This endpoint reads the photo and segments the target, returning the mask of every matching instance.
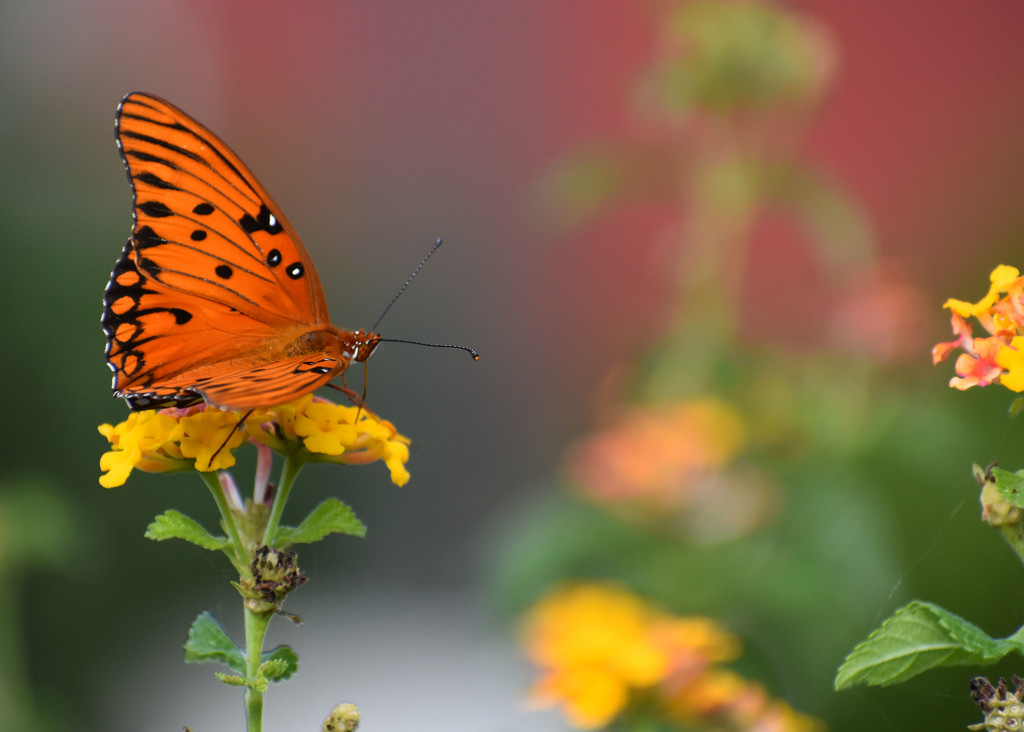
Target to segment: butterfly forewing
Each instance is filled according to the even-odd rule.
[[[135,221],[133,235],[137,267],[160,284],[255,315],[266,321],[329,322],[324,296],[317,275],[299,238],[266,191],[236,155],[211,132],[166,101],[136,92],[124,98],[119,108],[116,123],[117,140],[133,188]]]

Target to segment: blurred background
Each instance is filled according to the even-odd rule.
[[[517,617],[542,593],[565,578],[615,579],[676,612],[715,615],[745,640],[748,675],[834,730],[956,728],[978,720],[966,688],[976,669],[932,674],[900,688],[833,693],[832,675],[846,652],[894,609],[914,597],[938,602],[1001,637],[1020,626],[1024,594],[1019,568],[996,534],[980,524],[970,463],[1024,465],[1024,431],[1006,418],[1007,393],[953,393],[946,386],[953,368],[930,366],[929,347],[949,337],[944,298],[979,299],[995,264],[1022,264],[1024,173],[1024,8],[1018,2],[797,2],[770,6],[794,22],[798,89],[763,101],[773,112],[732,115],[744,91],[678,100],[657,91],[680,49],[670,23],[684,2],[512,1],[222,3],[104,1],[8,3],[0,10],[0,211],[6,266],[0,269],[7,426],[0,465],[1,694],[46,730],[63,718],[89,730],[240,729],[241,694],[214,681],[211,667],[183,665],[180,647],[195,613],[208,607],[237,638],[242,623],[227,563],[190,546],[149,542],[142,535],[153,515],[172,507],[213,526],[217,512],[196,477],[136,474],[120,489],[98,487],[99,423],[123,420],[127,407],[111,397],[99,321],[102,290],[131,226],[130,193],[113,140],[113,111],[124,93],[140,89],[167,98],[220,135],[247,162],[299,230],[318,268],[336,325],[368,328],[438,235],[447,243],[380,326],[385,336],[467,344],[483,358],[395,344],[380,348],[369,367],[368,403],[413,440],[410,484],[396,489],[383,468],[308,467],[288,508],[294,521],[328,494],[346,501],[369,527],[367,539],[333,538],[302,552],[302,566],[313,580],[287,603],[307,623],[272,627],[271,643],[289,643],[300,654],[300,673],[268,694],[266,729],[316,729],[334,703],[356,701],[370,730],[565,730],[558,711],[526,712],[522,701],[535,674],[516,646]],[[615,424],[618,405],[667,401],[710,391],[729,399],[753,426],[749,460],[772,471],[770,505],[727,537],[670,533],[572,491],[581,438]],[[716,210],[705,176],[729,144],[809,172],[790,206]],[[750,558],[738,535],[759,540],[758,575],[774,583],[771,600],[733,573],[729,592],[715,588],[724,548]],[[717,342],[693,394],[659,388],[676,363],[707,350]],[[714,263],[702,280],[697,256],[702,250]],[[719,235],[735,213],[743,231]],[[660,574],[638,578],[656,555]],[[735,386],[759,382],[757,399]]]

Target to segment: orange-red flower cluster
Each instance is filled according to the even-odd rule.
[[[988,294],[976,303],[952,299],[947,300],[944,306],[952,311],[952,329],[956,339],[938,344],[932,348],[933,363],[945,361],[956,349],[962,350],[955,362],[955,375],[949,382],[951,387],[963,390],[976,386],[999,384],[1015,392],[1024,391],[1024,279],[1017,268],[1001,264],[992,271]],[[987,331],[987,336],[973,337],[971,318]]]

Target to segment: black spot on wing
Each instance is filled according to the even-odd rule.
[[[166,181],[154,173],[150,172],[145,172],[136,176],[136,180],[140,181],[148,185],[159,189],[168,190],[180,190],[177,186]],[[154,156],[147,156],[155,160],[160,160]],[[165,166],[168,163],[164,162]]]
[[[176,170],[180,169],[168,160],[162,157],[139,150],[131,150],[124,154],[127,156],[143,162],[149,162],[154,163]],[[151,176],[165,185],[169,187],[174,187],[160,179],[152,173],[146,173],[137,177],[141,180],[145,180],[145,176]]]
[[[165,204],[159,201],[148,201],[137,204],[138,209],[148,216],[155,218],[161,218],[173,216],[174,212]]]
[[[273,235],[283,232],[283,228],[281,224],[273,215],[265,204],[262,204],[256,218],[247,213],[239,219],[239,223],[246,234],[251,234],[261,230]]]
[[[143,249],[161,245],[166,243],[166,240],[161,237],[147,224],[138,228],[133,234],[133,238],[136,248]]]

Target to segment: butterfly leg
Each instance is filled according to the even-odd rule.
[[[221,444],[213,454],[210,459],[210,463],[212,463],[219,453],[224,448],[235,432],[239,430],[244,424],[246,419],[252,414],[254,410],[248,410],[234,426]]]
[[[361,395],[357,393],[347,386],[344,372],[340,375],[344,386],[339,386],[332,382],[328,382],[326,385],[344,393],[359,409],[356,416],[356,422],[360,418],[362,409],[366,409],[368,413],[374,414],[366,405],[365,401],[367,386],[366,374],[364,372],[364,378],[363,391]]]

